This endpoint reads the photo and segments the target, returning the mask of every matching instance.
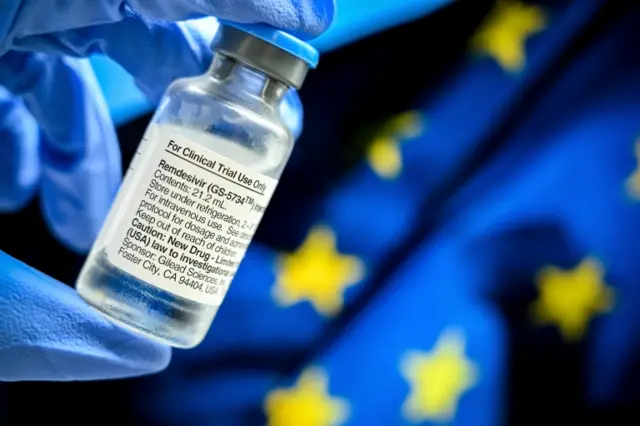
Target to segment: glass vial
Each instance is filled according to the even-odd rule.
[[[76,283],[77,290],[83,299],[108,318],[124,327],[175,347],[191,348],[199,344],[207,333],[274,191],[292,150],[294,141],[280,114],[281,103],[289,88],[300,88],[309,68],[317,66],[318,54],[312,47],[283,32],[261,25],[240,25],[222,22],[212,45],[214,56],[209,70],[201,76],[177,80],[167,90],[144,135],[101,231],[89,254]]]

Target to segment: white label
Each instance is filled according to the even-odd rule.
[[[126,272],[157,287],[191,300],[216,306],[221,304],[277,184],[276,180],[251,170],[194,142],[175,131],[157,130],[149,132],[148,140],[143,142],[145,159],[134,162],[142,169],[128,172],[138,174],[129,188],[122,188],[132,192],[123,198],[127,202],[114,206],[122,211],[115,227],[110,230],[106,252],[110,262]]]

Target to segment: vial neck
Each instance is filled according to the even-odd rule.
[[[237,86],[239,91],[253,97],[257,97],[270,106],[276,107],[279,105],[287,91],[287,86],[282,82],[273,78],[262,72],[226,56],[220,53],[215,53],[211,64],[208,71],[209,75],[217,80],[221,81],[230,86]]]

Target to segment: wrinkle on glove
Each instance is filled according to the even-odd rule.
[[[0,311],[2,315],[2,328],[0,332],[0,380],[5,381],[43,380],[52,381],[91,380],[143,375],[164,369],[168,365],[171,355],[170,348],[136,336],[111,323],[87,305],[74,290],[35,270],[0,251],[0,269],[3,273],[0,277]]]

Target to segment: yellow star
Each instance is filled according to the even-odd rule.
[[[396,116],[386,123],[372,142],[367,153],[367,158],[371,168],[381,177],[387,179],[391,179],[398,176],[402,167],[402,158],[400,149],[398,145],[401,139],[415,138],[422,132],[422,124],[421,115],[413,111],[400,114]]]
[[[638,163],[636,169],[627,180],[626,185],[628,195],[636,200],[640,199],[640,138],[638,138],[635,144],[635,155],[637,163]]]
[[[465,339],[461,332],[454,330],[447,330],[441,334],[432,350],[428,352],[408,352],[401,361],[401,372],[410,385],[410,392],[402,407],[404,417],[412,422],[431,421],[451,421],[455,415],[459,400],[464,392],[471,388],[477,381],[477,366],[465,357]]]
[[[331,229],[324,227],[315,227],[310,232],[306,239],[296,252],[279,257],[276,279],[272,294],[277,303],[283,306],[290,306],[305,300],[309,301],[319,313],[326,315],[336,315],[343,307],[345,290],[362,279],[364,275],[364,266],[358,257],[344,255],[338,252],[336,246],[336,238]]]
[[[286,389],[277,389],[270,392],[266,397],[264,407],[268,426],[337,426],[343,424],[348,417],[349,407],[345,400],[331,397],[328,393],[328,379],[326,374],[318,369],[310,369],[302,374],[294,387]]]
[[[554,267],[545,267],[537,274],[536,283],[540,292],[539,297],[532,306],[532,313],[534,321],[543,324],[552,323],[557,325],[563,338],[568,341],[574,341],[580,339],[586,331],[590,318],[596,314],[609,311],[613,306],[614,292],[603,280],[603,269],[598,261],[592,258],[586,258],[572,270],[564,271]]]
[[[518,0],[498,0],[490,13],[472,39],[471,48],[478,53],[486,54],[494,58],[503,69],[513,72],[523,69],[525,62],[526,39],[544,28],[547,20],[543,11],[539,6],[525,4]]]

